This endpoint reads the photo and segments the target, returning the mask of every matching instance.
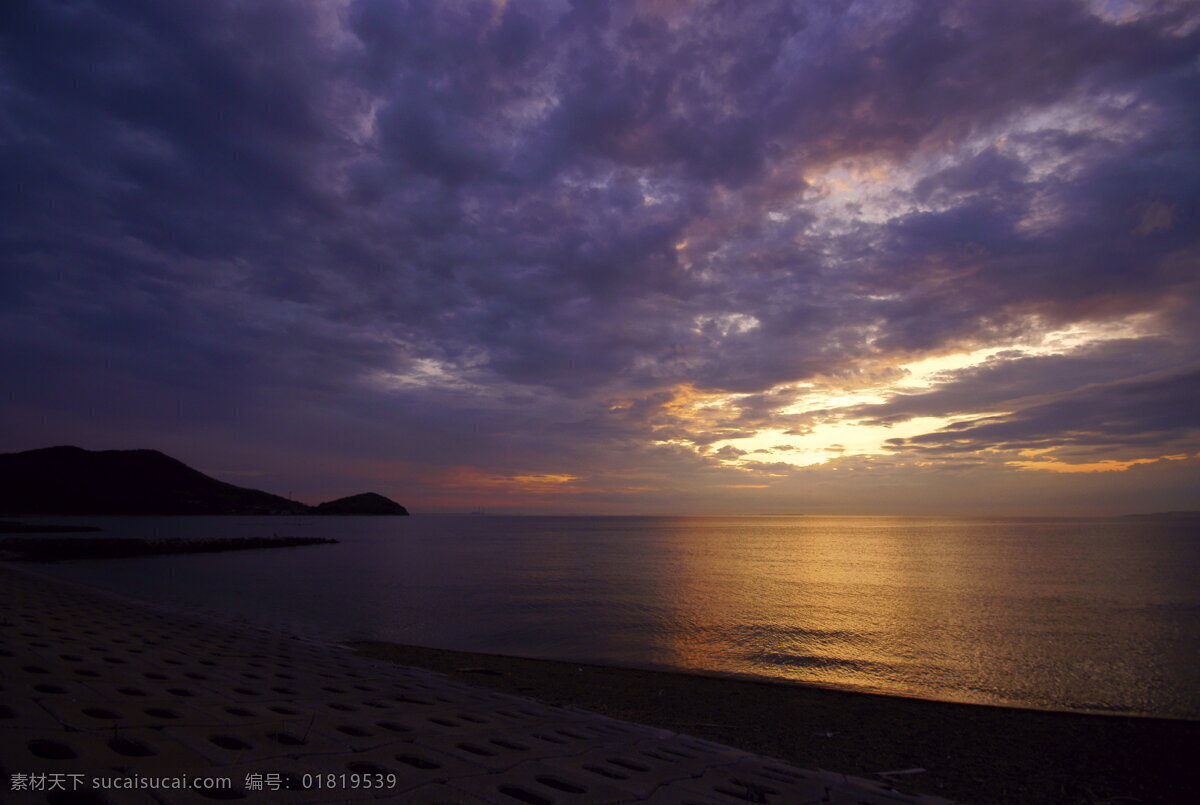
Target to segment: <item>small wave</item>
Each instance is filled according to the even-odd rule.
[[[763,652],[746,655],[746,659],[754,662],[792,668],[803,668],[842,669],[876,673],[892,670],[892,666],[886,664],[869,661],[817,656],[809,654],[790,654],[778,652]]]

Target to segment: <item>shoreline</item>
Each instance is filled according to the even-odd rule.
[[[355,655],[343,645],[229,621],[204,612],[156,605],[121,593],[60,581],[0,562],[0,799],[17,802],[180,805],[219,800],[321,803],[388,801],[474,805],[515,801],[544,805],[641,803],[794,803],[822,801],[874,805],[949,805],[946,799],[909,795],[886,782],[792,765],[686,734],[459,682],[441,673]],[[181,785],[147,785],[143,781],[184,781]]]
[[[808,768],[836,769],[842,773],[891,782],[904,789],[971,803],[1045,803],[1130,801],[1166,804],[1200,800],[1200,780],[1178,757],[1180,747],[1200,744],[1200,720],[1069,712],[950,702],[837,689],[787,681],[772,681],[688,672],[616,667],[419,647],[376,641],[346,642],[358,655],[436,671],[456,681],[535,698],[553,705],[581,708],[607,716],[682,732]]]
[[[291,662],[298,680],[308,677],[308,688],[283,695],[236,694],[239,703],[258,710],[273,703],[310,713],[343,704],[359,708],[364,703],[344,693],[331,697],[316,671],[406,680],[418,673],[421,684],[482,691],[507,699],[536,700],[574,718],[606,718],[644,730],[642,742],[696,738],[757,756],[759,762],[775,759],[799,769],[849,781],[861,780],[966,803],[1179,802],[1200,801],[1200,784],[1178,758],[1180,747],[1200,743],[1200,721],[1055,712],[935,701],[780,682],[659,670],[646,670],[416,647],[369,641],[337,643],[231,622],[199,609],[157,604],[117,591],[45,576],[23,564],[0,563],[0,574],[16,576],[3,594],[23,606],[37,639],[29,649],[60,683],[81,697],[92,695],[85,680],[72,680],[79,667],[61,661],[81,643],[107,642],[107,656],[137,664],[163,657],[157,668],[186,685],[203,686],[226,705],[236,686],[234,670],[247,662],[245,645]],[[119,709],[127,704],[115,686],[136,678],[130,666],[97,666],[107,679],[103,705]],[[113,633],[113,623],[133,623],[160,642],[135,655],[123,627]],[[194,633],[214,652],[210,658],[230,667],[217,675],[209,658],[188,656],[188,636]],[[50,693],[38,705],[61,720],[81,717],[62,708]],[[152,744],[160,738],[153,725],[141,725],[133,732]],[[325,737],[344,742],[337,721],[326,724]],[[85,637],[62,629],[78,617]],[[315,762],[296,755],[285,769]],[[8,647],[26,653],[8,629]],[[326,753],[316,768],[326,769],[334,756]],[[77,729],[97,731],[95,723],[81,722]],[[197,714],[198,700],[179,709]],[[894,791],[888,802],[910,802]],[[241,731],[251,744],[263,738]],[[47,678],[29,677],[31,687]],[[208,676],[212,682],[182,680]]]

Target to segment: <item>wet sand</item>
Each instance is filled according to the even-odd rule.
[[[761,682],[726,677],[606,667],[366,642],[350,644],[363,654],[445,673],[449,678],[647,724],[680,731],[806,767],[833,769],[878,780],[891,779],[904,788],[973,803],[1161,803],[1171,805],[1200,801],[1200,777],[1188,758],[1200,744],[1200,721],[1066,713],[943,702],[842,691],[801,684]],[[925,770],[887,778],[877,772]]]

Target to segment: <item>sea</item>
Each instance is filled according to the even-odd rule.
[[[296,548],[41,564],[35,571],[173,606],[199,609],[228,619],[333,641],[363,639],[596,664],[713,673],[937,700],[1085,712],[1200,719],[1200,522],[1194,520],[769,516],[606,517],[418,515],[407,517],[147,517],[23,518],[28,522],[93,524],[105,530],[96,536],[187,538],[289,536],[336,538],[340,544]]]

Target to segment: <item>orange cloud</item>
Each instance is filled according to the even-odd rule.
[[[1059,473],[1091,473],[1124,471],[1135,465],[1155,463],[1165,460],[1184,460],[1189,457],[1185,454],[1175,454],[1153,458],[1141,458],[1129,460],[1117,460],[1111,459],[1087,463],[1070,463],[1054,460],[1012,461],[1005,463],[1009,466],[1014,466],[1024,470],[1038,470]]]

